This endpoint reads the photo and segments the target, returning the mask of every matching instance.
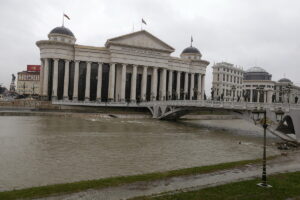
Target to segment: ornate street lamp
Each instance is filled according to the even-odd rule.
[[[276,120],[279,122],[282,121],[282,120],[284,113],[282,109],[280,107],[279,109],[275,111],[276,116]]]
[[[261,124],[262,124],[264,131],[264,136],[263,153],[263,164],[262,179],[262,183],[257,184],[258,186],[265,187],[272,187],[272,186],[267,184],[266,164],[266,130],[268,126],[267,121],[266,114],[266,110],[264,109],[258,109],[256,107],[252,112],[254,122],[255,120],[255,125],[257,121],[258,122]]]

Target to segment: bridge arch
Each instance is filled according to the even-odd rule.
[[[279,125],[277,129],[277,130],[287,134],[293,134],[297,133],[295,131],[293,120],[291,116],[290,115],[286,115],[286,117],[285,115],[282,121]]]

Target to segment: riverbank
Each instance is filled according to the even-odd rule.
[[[269,158],[267,163],[268,177],[269,184],[273,185],[273,189],[265,189],[259,188],[256,184],[260,182],[261,170],[261,159],[218,164],[217,165],[197,167],[170,171],[130,176],[115,177],[103,179],[83,181],[73,183],[59,184],[4,192],[0,192],[0,199],[12,200],[17,199],[34,199],[39,198],[39,200],[75,200],[79,199],[84,200],[100,199],[111,200],[127,199],[138,200],[146,200],[151,199],[158,200],[167,199],[171,200],[180,199],[200,199],[198,197],[202,197],[205,199],[224,199],[224,195],[229,199],[283,199],[283,197],[293,197],[299,195],[299,186],[300,168],[299,164],[300,158],[299,151],[291,151],[281,156]],[[295,172],[297,173],[279,174],[286,172]],[[273,195],[278,194],[278,196]]]
[[[15,190],[9,191],[0,192],[0,199],[12,200],[15,199],[25,198],[29,199],[41,197],[45,197],[51,195],[57,195],[69,193],[79,192],[84,190],[93,189],[97,189],[113,187],[133,183],[137,183],[143,185],[140,181],[145,182],[163,180],[168,179],[173,177],[194,175],[215,172],[221,170],[227,170],[246,166],[251,164],[255,165],[261,162],[261,159],[256,159],[254,160],[249,160],[218,164],[216,165],[197,167],[175,170],[145,174],[138,175],[107,178],[95,180],[82,181],[71,183],[48,185],[49,186],[34,187],[26,189]],[[268,158],[273,160],[276,156]]]
[[[270,188],[262,188],[256,185],[262,181],[257,178],[252,180],[242,181],[227,184],[198,190],[185,192],[183,191],[178,191],[173,194],[157,196],[147,197],[140,197],[129,199],[132,200],[191,200],[197,200],[201,199],[210,200],[233,200],[237,199],[242,200],[263,200],[300,200],[300,172],[291,172],[289,173],[283,173],[272,175],[268,177],[268,184],[273,186]]]
[[[75,200],[79,199],[84,200],[101,199],[110,200],[129,199],[141,196],[146,196],[157,197],[159,200],[166,199],[170,196],[170,200],[176,199],[185,200],[190,200],[189,196],[175,196],[183,192],[191,192],[193,197],[193,191],[197,191],[203,189],[226,184],[230,184],[230,186],[225,188],[220,192],[214,194],[220,194],[219,199],[224,199],[224,197],[231,199],[265,199],[257,195],[250,192],[258,192],[264,190],[255,185],[260,182],[261,173],[262,171],[260,162],[258,163],[250,163],[232,168],[188,175],[182,175],[173,177],[169,177],[150,181],[141,181],[118,186],[99,189],[92,189],[72,194],[49,197],[40,199],[41,200]],[[286,156],[280,156],[268,161],[267,170],[268,176],[280,173],[291,172],[300,172],[300,168],[299,164],[300,158],[299,152],[289,152]],[[271,178],[270,182],[273,186],[275,191],[279,188],[284,189],[276,193],[278,194],[284,194],[288,197],[293,196],[299,187],[299,185],[292,185],[299,183],[298,174],[293,178],[293,174],[292,174],[280,184],[276,184],[282,180],[278,179],[275,183]],[[250,180],[255,179],[245,184],[234,183],[233,182]],[[250,195],[249,198],[239,198],[239,194],[241,191],[241,195]],[[140,197],[136,199],[138,200],[148,199],[148,197]],[[210,194],[213,195],[217,189],[212,189]],[[291,181],[291,184],[284,185],[285,181]],[[198,196],[194,196],[195,200],[200,198]],[[215,199],[211,196],[211,198],[202,198],[205,199]],[[230,198],[231,195],[237,198]],[[245,189],[249,186],[249,190]],[[292,193],[284,193],[289,191]],[[290,189],[285,188],[290,186]]]

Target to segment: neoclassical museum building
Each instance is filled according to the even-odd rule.
[[[204,87],[206,67],[210,64],[208,61],[202,60],[202,56],[199,50],[191,45],[182,51],[180,58],[171,56],[175,49],[150,33],[144,30],[131,33],[107,40],[104,47],[87,46],[75,44],[76,40],[75,36],[68,28],[61,26],[53,29],[48,35],[48,40],[37,41],[36,43],[40,50],[41,62],[41,84],[40,95],[47,100],[97,101],[125,102],[133,102],[159,100],[165,100],[184,99],[188,100],[204,98]]]

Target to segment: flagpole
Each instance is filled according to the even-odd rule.
[[[62,25],[64,28],[64,13],[62,16]]]

